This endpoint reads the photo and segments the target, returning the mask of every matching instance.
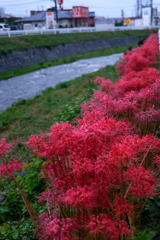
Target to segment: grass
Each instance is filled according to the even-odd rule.
[[[19,76],[24,74],[45,68],[58,65],[69,63],[82,59],[97,57],[110,55],[116,53],[124,52],[130,48],[131,46],[128,45],[129,46],[117,47],[113,47],[108,49],[92,51],[87,53],[80,54],[74,55],[67,57],[54,60],[46,61],[41,63],[30,65],[26,67],[15,69],[11,69],[4,72],[0,74],[0,80],[3,80],[11,78],[15,76]],[[131,47],[135,47],[138,45],[136,44],[135,44]]]
[[[49,34],[41,35],[41,34],[29,36],[19,36],[10,38],[6,37],[0,38],[0,55],[5,54],[14,50],[26,49],[30,48],[39,47],[46,47],[51,48],[51,47],[72,42],[93,40],[110,38],[115,37],[136,36],[146,36],[150,35],[153,30],[130,30],[128,31],[113,31],[97,32],[77,33],[63,34],[59,34],[53,35],[55,34]]]
[[[48,88],[41,94],[32,99],[27,100],[23,100],[17,103],[10,107],[4,112],[0,114],[0,138],[7,138],[8,142],[17,140],[22,141],[26,141],[31,134],[43,133],[49,131],[50,127],[56,122],[62,121],[66,121],[73,122],[73,118],[80,116],[80,104],[89,98],[97,86],[93,81],[97,76],[101,76],[110,79],[114,80],[118,79],[118,75],[116,69],[115,71],[115,66],[109,66],[93,73],[84,75],[74,80],[59,84],[54,88]],[[30,161],[30,156],[26,153],[23,145],[19,143],[15,149],[14,156],[21,161]]]

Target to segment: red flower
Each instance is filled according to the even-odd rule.
[[[133,211],[135,207],[134,205],[130,205],[128,202],[128,200],[124,199],[119,198],[121,197],[116,197],[113,207],[113,211],[114,211],[117,218],[119,219],[119,217],[124,216],[125,213],[128,213],[129,215],[133,215]]]
[[[11,161],[10,161],[6,164],[2,163],[1,165],[0,163],[0,176],[5,178],[8,174],[11,178],[12,177],[12,173],[16,171],[20,171],[22,168],[23,167],[21,163],[18,162],[18,160],[14,159]]]
[[[111,220],[106,214],[101,214],[97,216],[94,215],[90,216],[90,221],[88,225],[89,230],[91,235],[95,235],[99,236],[99,234],[103,234],[106,238],[106,239],[110,239],[117,240],[119,239],[120,235],[126,235],[126,236],[131,234],[131,232],[128,225],[125,221],[122,220],[118,222],[118,221]]]
[[[129,181],[131,183],[130,192],[133,198],[136,199],[138,197],[145,198],[143,197],[153,196],[155,195],[154,190],[155,190],[155,186],[157,182],[148,170],[147,170],[142,166],[131,165],[126,172],[125,177],[125,181]]]
[[[4,153],[6,153],[11,152],[11,148],[13,144],[11,144],[7,143],[6,139],[2,138],[1,140],[0,138],[0,159]]]

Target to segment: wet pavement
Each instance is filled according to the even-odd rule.
[[[108,65],[114,65],[122,57],[123,53],[118,53],[120,54],[115,54],[108,56],[94,58],[88,59],[79,60],[75,62],[47,68],[36,71],[23,75],[11,78],[12,79],[4,80],[0,81],[0,112],[4,112],[6,108],[10,106],[14,103],[24,99],[34,98],[33,97],[39,94],[44,90],[49,87],[55,87],[59,83],[71,80],[81,76],[84,74],[91,73],[97,71],[102,68],[106,67]]]

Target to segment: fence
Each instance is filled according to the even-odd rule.
[[[66,28],[48,29],[30,30],[11,31],[6,31],[0,32],[0,37],[8,37],[21,36],[25,35],[40,34],[59,34],[68,33],[85,32],[90,32],[107,31],[119,31],[136,30],[141,30],[155,28],[153,29],[157,29],[160,27],[156,26],[140,27],[134,27],[128,26],[124,27],[124,26],[122,27],[108,27],[98,28],[94,27],[74,28]]]

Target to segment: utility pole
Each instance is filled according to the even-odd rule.
[[[153,22],[153,0],[150,0],[150,4],[151,12],[151,26]]]
[[[121,12],[122,20],[124,20],[124,10],[122,8]]]
[[[121,23],[122,21],[122,27],[124,24],[124,10],[122,8],[121,13],[122,19]]]
[[[139,17],[141,16],[142,4],[142,0],[137,0],[137,15],[136,13],[137,17]]]
[[[56,19],[57,24],[58,22],[58,17],[57,4],[57,0],[54,0],[55,4],[55,9]]]
[[[57,0],[50,0],[54,2],[55,6],[55,11],[56,19],[56,23],[58,23],[58,17],[57,4]]]

